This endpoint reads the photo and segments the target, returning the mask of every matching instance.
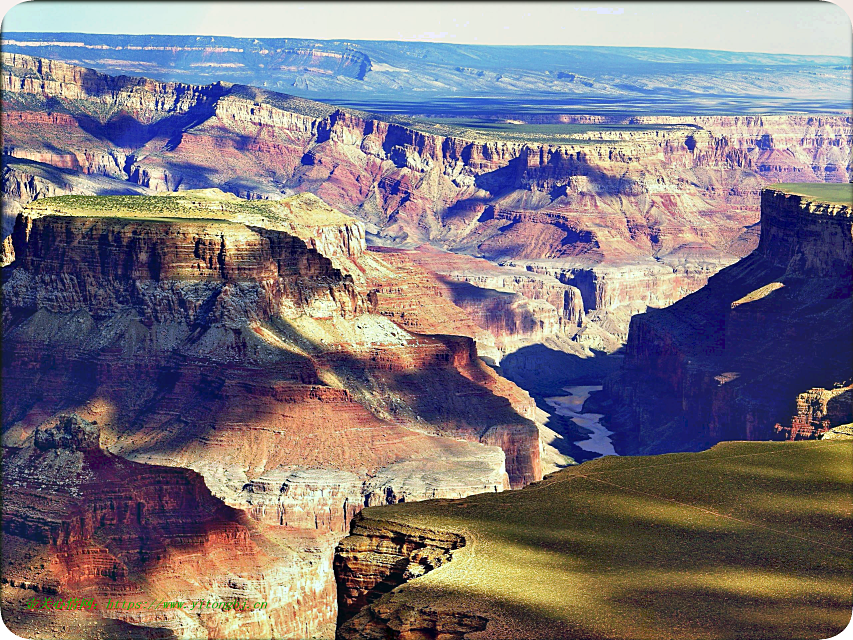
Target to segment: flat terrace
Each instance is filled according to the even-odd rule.
[[[326,226],[340,226],[355,223],[354,219],[334,209],[312,194],[303,193],[279,200],[247,200],[217,189],[182,191],[160,195],[120,195],[98,196],[69,195],[40,199],[32,202],[25,207],[25,213],[35,216],[60,215],[82,217],[99,217],[132,219],[136,221],[162,221],[231,222],[275,228],[278,224],[315,227]]]
[[[781,184],[770,185],[768,189],[792,195],[798,195],[815,202],[838,205],[845,205],[853,209],[853,184],[849,183],[779,183]]]

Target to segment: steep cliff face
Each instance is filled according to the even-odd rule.
[[[560,123],[574,128],[550,138],[513,132],[505,135],[412,122],[406,125],[250,87],[222,84],[195,86],[105,75],[69,65],[10,54],[4,58],[4,153],[90,175],[115,177],[120,185],[162,191],[218,186],[245,197],[266,198],[293,191],[310,191],[368,223],[369,229],[396,243],[428,243],[554,274],[581,290],[585,309],[609,313],[617,305],[639,310],[668,303],[702,286],[711,274],[755,247],[759,190],[770,180],[848,181],[851,125],[847,116],[652,116],[603,122],[587,117],[560,117]],[[541,313],[532,307],[515,315]]]
[[[317,214],[313,227],[304,220],[316,204],[310,195],[262,205],[200,193],[183,198],[113,199],[62,198],[31,206],[19,219],[13,238],[15,261],[5,275],[4,289],[8,347],[18,360],[29,362],[57,386],[52,401],[56,405],[87,394],[106,394],[120,412],[129,411],[136,422],[183,431],[189,418],[237,427],[239,409],[215,410],[228,394],[252,393],[272,405],[319,403],[321,412],[350,411],[375,430],[390,421],[388,435],[398,429],[402,448],[390,457],[349,454],[338,460],[342,470],[379,469],[401,460],[399,454],[420,439],[455,434],[476,441],[501,440],[512,457],[506,469],[513,483],[523,484],[538,478],[536,429],[513,409],[513,403],[524,413],[530,400],[478,362],[471,339],[412,334],[373,314],[378,300],[365,284],[369,278],[393,275],[393,269],[364,254],[362,227],[344,216],[325,221]],[[48,390],[30,388],[30,377],[10,371],[5,423],[21,423]],[[143,407],[124,396],[119,378],[133,374],[151,404]],[[86,362],[101,362],[87,374],[87,390],[67,385]],[[35,334],[56,346],[48,362],[34,347]],[[504,433],[523,434],[527,430],[534,436],[519,448]],[[420,437],[403,426],[410,420],[436,435]],[[206,389],[205,398],[189,410],[188,399],[198,395],[194,389]],[[142,438],[123,452],[147,450]],[[142,203],[151,208],[139,213],[121,209]],[[361,283],[341,270],[359,271]],[[186,207],[190,213],[177,217],[174,208]],[[179,422],[167,417],[172,410],[183,416]],[[267,455],[245,449],[246,456]]]
[[[187,469],[134,463],[100,449],[98,426],[72,415],[61,417],[56,425],[40,427],[18,447],[4,447],[3,560],[3,611],[5,624],[22,636],[44,632],[45,615],[26,610],[28,598],[93,598],[100,609],[84,615],[79,611],[58,612],[47,625],[65,624],[86,636],[94,634],[107,623],[126,629],[128,637],[154,633],[166,637],[234,636],[238,635],[300,637],[307,625],[318,630],[335,621],[334,589],[328,585],[328,576],[314,566],[326,559],[319,553],[298,553],[276,540],[275,531],[257,526],[238,510],[229,507],[209,492],[200,474]],[[268,603],[263,612],[229,613],[208,611],[201,615],[155,605],[158,600],[197,599]],[[147,603],[141,607],[105,610],[109,600]]]
[[[770,439],[780,434],[805,438],[847,421],[848,410],[840,406],[849,395],[841,393],[851,380],[851,339],[848,322],[851,311],[851,205],[853,194],[849,185],[785,185],[762,192],[762,234],[758,248],[746,258],[712,277],[704,288],[668,308],[633,317],[623,371],[607,382],[615,411],[612,422],[630,450],[650,452],[699,447],[725,439]],[[802,395],[814,388],[821,395],[839,396],[837,409],[808,411]],[[814,418],[819,424],[803,429]]]
[[[465,538],[460,534],[413,527],[398,526],[378,527],[371,523],[364,525],[360,516],[353,520],[349,536],[342,541],[335,550],[334,569],[338,586],[338,627],[345,623],[366,606],[410,579],[420,576],[449,561],[453,551],[465,545]]]
[[[22,211],[12,235],[11,264],[3,269],[3,438],[5,447],[21,447],[57,415],[71,411],[99,425],[101,442],[107,451],[138,462],[195,470],[215,497],[276,534],[278,542],[306,549],[287,571],[268,569],[269,587],[295,606],[272,632],[261,626],[246,633],[303,637],[320,632],[334,614],[331,548],[363,506],[439,497],[450,498],[523,486],[542,477],[539,436],[531,397],[478,361],[473,338],[440,333],[450,328],[438,322],[409,331],[379,313],[384,303],[372,285],[419,278],[401,273],[365,249],[363,225],[305,193],[279,201],[247,201],[216,191],[151,197],[62,197],[36,200]],[[245,633],[237,625],[214,629],[226,635]],[[25,539],[35,528],[18,531]]]

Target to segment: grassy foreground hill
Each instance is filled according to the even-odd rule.
[[[461,534],[466,541],[449,563],[398,587],[366,608],[339,629],[340,638],[409,637],[419,629],[460,638],[607,638],[660,640],[666,638],[827,638],[839,633],[850,622],[853,545],[850,536],[853,441],[727,442],[705,452],[644,457],[607,457],[560,471],[520,491],[366,509],[338,550],[338,556],[370,545],[371,531],[398,532],[415,540],[417,530]]]

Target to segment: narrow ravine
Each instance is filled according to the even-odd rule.
[[[583,450],[603,456],[608,455],[617,455],[610,437],[613,433],[599,423],[603,414],[587,413],[582,412],[584,403],[592,392],[601,390],[603,386],[568,386],[563,388],[570,395],[545,398],[545,402],[554,409],[557,414],[571,419],[576,425],[592,431],[587,439],[575,441],[574,444]]]

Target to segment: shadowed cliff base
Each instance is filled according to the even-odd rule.
[[[609,354],[593,350],[588,357],[578,346],[564,343],[562,348],[573,349],[574,353],[549,347],[544,344],[536,344],[520,348],[504,357],[499,367],[493,367],[500,375],[510,380],[529,393],[538,407],[547,417],[540,419],[545,428],[540,436],[545,446],[543,454],[543,467],[546,473],[573,463],[588,460],[599,455],[579,447],[575,442],[587,439],[591,431],[575,422],[572,416],[560,415],[552,404],[547,403],[546,398],[565,396],[569,387],[601,385],[605,377],[616,372],[622,364],[623,358],[621,351]],[[603,414],[605,418],[611,407],[600,402],[601,391],[593,391],[581,407],[581,412]],[[613,437],[617,453],[622,453],[621,441]],[[551,461],[550,467],[546,463],[546,458]],[[560,456],[564,457],[566,461],[560,461]]]
[[[465,542],[444,565],[408,581],[362,610],[343,610],[338,638],[355,639],[427,637],[482,638],[570,638],[636,640],[674,637],[693,638],[817,639],[834,636],[850,622],[853,548],[849,536],[853,444],[849,440],[793,443],[724,443],[702,453],[629,458],[607,457],[560,471],[521,491],[363,510],[336,552],[336,578],[342,591],[370,586],[351,581],[351,569],[361,576],[380,566],[371,561],[371,552],[383,547],[414,577],[419,555],[406,551],[406,543],[433,531],[432,538],[464,533]]]
[[[853,241],[852,230],[853,185],[787,184],[762,191],[761,239],[758,248],[747,257],[710,278],[706,286],[665,309],[653,310],[632,317],[623,369],[605,380],[609,399],[610,426],[627,452],[643,453],[700,450],[722,440],[746,439],[753,440],[810,438],[851,420],[850,389],[853,378],[853,337],[850,332]]]

